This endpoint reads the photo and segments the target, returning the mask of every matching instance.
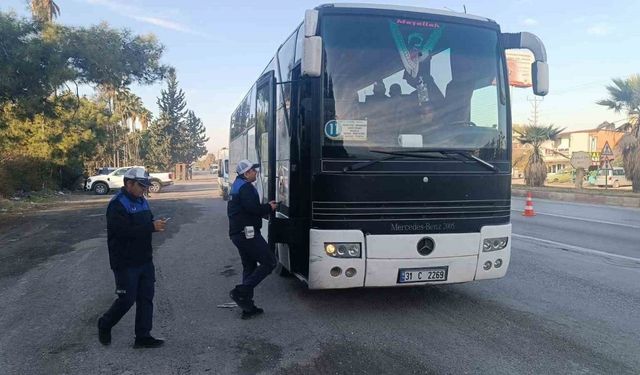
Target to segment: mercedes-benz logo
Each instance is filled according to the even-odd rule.
[[[429,237],[425,237],[418,241],[417,246],[417,250],[420,255],[426,256],[433,252],[435,248],[435,243],[433,239]]]

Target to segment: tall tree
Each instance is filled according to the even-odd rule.
[[[9,194],[17,188],[28,190],[47,187],[51,188],[70,187],[72,181],[66,180],[64,176],[77,177],[82,173],[85,163],[94,162],[102,164],[104,154],[100,145],[105,143],[107,135],[105,131],[110,114],[103,106],[85,98],[78,99],[74,94],[66,92],[54,99],[55,107],[55,116],[36,115],[31,119],[22,119],[13,115],[8,121],[8,125],[4,130],[0,130],[0,137],[11,145],[8,149],[0,150],[0,175],[4,173],[13,176],[13,181],[0,179],[0,194]]]
[[[141,112],[139,114],[139,118],[141,126],[141,130],[143,131],[147,130],[153,118],[152,112],[147,109],[148,108],[143,108]]]
[[[640,75],[636,74],[626,79],[617,78],[612,80],[614,84],[606,87],[609,93],[609,98],[598,101],[597,104],[602,105],[613,110],[617,113],[624,112],[628,117],[629,126],[621,127],[628,131],[619,142],[618,145],[622,153],[625,172],[626,176],[631,179],[633,192],[640,192]]]
[[[163,78],[168,68],[159,63],[164,49],[153,36],[136,36],[127,31],[112,29],[105,24],[88,28],[77,28],[52,25],[43,29],[33,22],[18,18],[13,15],[0,12],[0,35],[2,35],[0,65],[0,112],[6,103],[14,106],[15,114],[24,117],[32,117],[37,114],[54,114],[54,109],[51,100],[57,90],[68,85],[83,84],[107,88],[114,92],[135,83],[146,84],[153,83]]]
[[[49,99],[55,91],[73,76],[72,71],[67,65],[66,59],[61,56],[62,45],[51,30],[45,39],[37,23],[17,18],[13,15],[0,12],[1,55],[0,62],[0,113],[4,108],[5,103],[11,105],[14,115],[31,118],[37,114],[53,114],[55,109]]]
[[[60,14],[60,9],[58,5],[52,0],[30,0],[30,5],[33,18],[37,21],[45,23],[46,22],[52,22],[54,18],[58,17]]]
[[[134,35],[130,31],[113,29],[103,22],[102,24],[86,28],[65,28],[61,34],[61,38],[65,43],[65,47],[73,57],[71,64],[77,76],[76,80],[80,83],[111,87],[116,90],[120,90],[134,83],[147,84],[152,84],[165,77],[168,67],[161,65],[160,61],[164,48],[153,35]]]
[[[538,126],[530,125],[520,127],[514,130],[518,135],[517,140],[524,145],[530,145],[533,147],[524,172],[525,178],[525,183],[529,186],[543,186],[546,178],[547,172],[546,166],[541,151],[541,146],[545,141],[552,140],[556,140],[558,136],[565,128],[558,128],[553,125],[543,126]]]
[[[139,133],[136,129],[136,124],[141,114],[145,109],[141,98],[127,89],[122,91],[120,96],[117,99],[117,106],[121,122],[121,129],[125,135],[123,145],[124,149],[124,153],[123,157],[125,165],[131,165],[140,163],[139,151],[140,141]]]
[[[143,147],[144,151],[142,154],[145,161],[145,165],[150,166],[152,170],[161,171],[165,171],[173,168],[171,141],[169,134],[171,134],[170,126],[170,122],[163,113],[159,118],[153,121],[148,131],[148,136],[143,138]]]
[[[147,160],[147,164],[156,166],[162,169],[167,169],[172,167],[175,163],[184,162],[184,143],[186,112],[186,102],[184,92],[179,88],[176,73],[174,69],[170,69],[167,78],[167,88],[162,90],[160,98],[158,98],[159,116],[158,120],[153,123],[150,129],[150,140],[148,148]]]
[[[119,159],[108,156],[121,150],[125,133],[118,124],[121,120],[112,105],[108,111],[105,104],[88,104],[78,93],[78,85],[109,88],[114,93],[135,83],[146,84],[153,83],[165,76],[167,68],[159,63],[164,47],[152,36],[137,36],[128,31],[113,29],[104,24],[88,28],[67,27],[48,22],[19,18],[12,14],[0,12],[0,136],[0,176],[7,172],[26,169],[15,163],[22,163],[28,158],[38,157],[42,165],[59,165],[62,170],[86,162],[103,164]],[[5,184],[6,180],[0,177],[0,194],[12,191],[1,186],[38,186],[27,181],[28,176],[16,174],[12,183]],[[60,13],[54,1],[42,2],[33,1],[34,11],[40,3],[50,6],[49,20]],[[135,122],[131,117],[132,112],[128,110],[130,122]],[[50,179],[52,169],[48,167]],[[114,139],[113,143],[105,140]]]
[[[201,119],[197,117],[193,111],[188,110],[184,128],[186,132],[183,138],[183,143],[182,147],[184,151],[183,162],[190,164],[196,161],[202,156],[206,155],[207,151],[205,144],[209,139],[206,135],[206,130]]]

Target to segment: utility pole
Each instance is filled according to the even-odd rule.
[[[527,101],[528,101],[532,103],[532,116],[529,120],[529,125],[534,126],[538,126],[539,124],[539,108],[538,104],[544,100],[545,99],[543,97],[535,96],[532,97],[527,97]]]
[[[537,126],[539,125],[539,103],[543,101],[543,97],[534,96],[532,97],[528,97],[527,100],[528,101],[532,104],[532,114],[531,112],[532,117],[530,118],[529,119],[530,125]]]

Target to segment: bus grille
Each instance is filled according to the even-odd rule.
[[[369,221],[392,220],[417,220],[470,219],[495,218],[508,218],[510,214],[510,200],[467,200],[463,201],[445,201],[389,202],[312,202],[312,220],[317,221]]]

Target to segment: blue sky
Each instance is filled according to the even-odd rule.
[[[105,21],[114,27],[127,28],[136,33],[154,33],[167,48],[162,62],[176,67],[181,88],[185,91],[189,108],[203,119],[211,139],[207,147],[214,152],[227,143],[229,116],[271,58],[279,45],[303,19],[304,11],[323,3],[318,1],[194,0],[170,1],[162,0],[55,0],[62,10],[57,22],[68,25],[90,25]],[[405,0],[382,1],[368,0],[372,3],[390,3],[462,11],[464,3],[468,12],[496,20],[505,32],[529,31],[539,36],[545,42],[550,66],[550,92],[539,106],[540,121],[573,130],[591,128],[606,120],[623,122],[625,116],[596,105],[595,101],[607,97],[606,87],[613,77],[626,77],[640,72],[640,30],[637,26],[637,17],[640,12],[640,2],[636,0],[617,0],[613,2],[526,0],[462,0],[417,1]],[[533,95],[530,89],[513,89],[512,106],[514,123],[527,123],[532,114],[529,100]],[[157,111],[156,99],[162,86],[158,85],[133,88],[153,113]],[[1,0],[0,11],[13,10],[20,15],[28,15],[27,0]]]

